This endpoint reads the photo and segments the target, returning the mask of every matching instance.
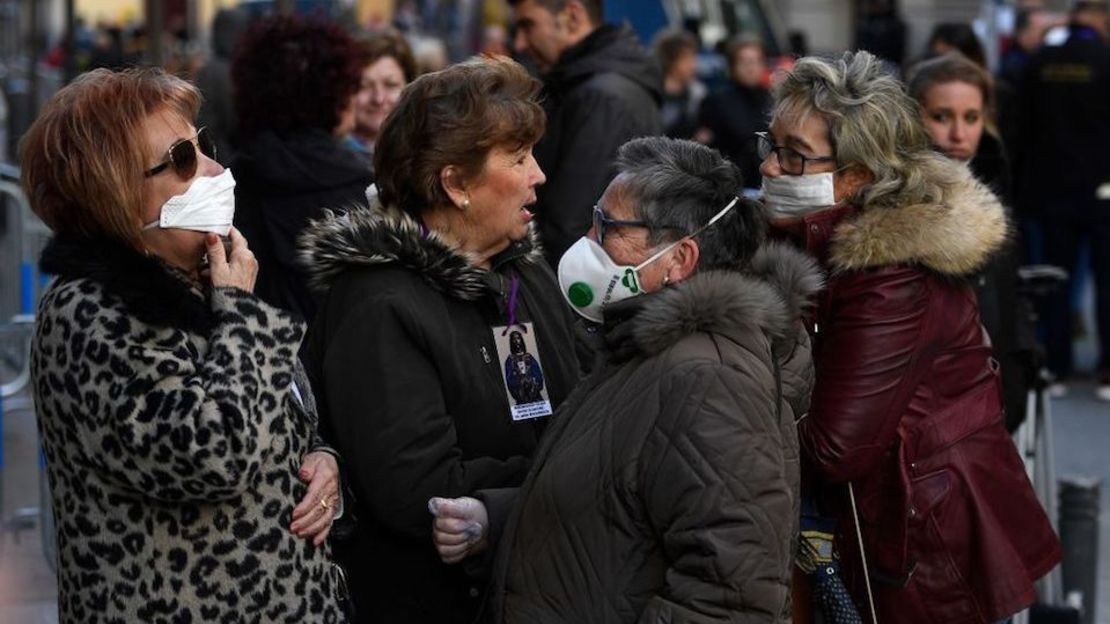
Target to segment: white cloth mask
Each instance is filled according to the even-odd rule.
[[[227,236],[232,226],[235,212],[235,198],[234,193],[235,181],[229,168],[216,176],[199,177],[191,183],[185,193],[172,197],[162,205],[159,220],[145,225],[144,230],[156,228],[167,229],[182,229],[194,231],[215,233],[221,236]]]
[[[692,234],[671,243],[636,266],[620,265],[612,260],[603,247],[588,237],[582,237],[563,254],[558,266],[558,279],[561,293],[575,311],[585,318],[596,323],[603,323],[602,307],[643,293],[639,271],[660,258],[684,240],[694,237],[716,222],[735,206],[739,199],[734,198],[728,205]]]
[[[764,176],[762,180],[763,200],[772,218],[802,216],[836,205],[833,171],[802,175],[783,175],[776,177]]]

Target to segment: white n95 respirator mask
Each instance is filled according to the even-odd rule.
[[[235,181],[229,168],[216,176],[199,177],[191,183],[185,193],[171,197],[162,206],[159,220],[145,225],[144,230],[157,228],[166,229],[180,229],[203,232],[210,232],[223,236],[227,236],[232,226],[235,212],[235,198],[234,193]]]
[[[558,266],[558,280],[561,293],[575,311],[586,319],[598,323],[603,323],[602,308],[606,305],[618,302],[643,293],[639,272],[644,268],[660,258],[683,241],[694,237],[716,222],[735,206],[739,199],[735,197],[729,204],[693,233],[669,244],[636,266],[620,265],[614,262],[601,245],[588,237],[582,237],[563,254]]]

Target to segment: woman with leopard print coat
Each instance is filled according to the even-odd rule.
[[[41,257],[43,271],[57,276],[40,303],[32,354],[34,397],[53,498],[57,530],[60,622],[342,622],[341,575],[324,544],[333,519],[338,490],[336,459],[318,443],[312,395],[295,362],[304,325],[251,294],[258,266],[243,237],[231,227],[234,182],[216,161],[207,134],[192,127],[200,97],[194,86],[157,70],[95,71],[84,75],[56,95],[26,135],[22,147],[23,181],[35,211],[56,233]],[[216,233],[231,235],[227,251]]]

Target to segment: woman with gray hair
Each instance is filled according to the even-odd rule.
[[[596,370],[576,388],[556,417],[520,490],[479,492],[478,499],[434,499],[436,544],[445,561],[456,562],[497,542],[491,607],[495,622],[630,622],[789,621],[789,592],[798,506],[799,466],[794,419],[804,413],[812,375],[808,339],[800,321],[802,310],[822,283],[815,263],[786,246],[761,246],[766,225],[759,205],[737,198],[743,188],[738,168],[714,151],[696,143],[656,137],[635,140],[620,148],[617,174],[596,206],[592,230],[568,250],[559,266],[560,286],[574,310],[598,324],[604,347]]]
[[[1006,215],[996,197],[963,166],[932,151],[917,105],[871,54],[859,51],[833,61],[805,57],[777,84],[770,132],[761,135],[765,199],[774,225],[825,265],[831,276],[814,318],[816,381],[809,414],[799,425],[799,438],[821,502],[840,518],[838,547],[854,597],[884,622],[991,622],[1010,616],[1034,601],[1033,582],[1060,561],[1060,546],[1023,470],[1022,462],[1004,427],[998,371],[968,280],[995,254],[1007,237]]]

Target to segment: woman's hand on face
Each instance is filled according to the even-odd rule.
[[[236,228],[232,227],[229,232],[230,248],[226,250],[219,236],[209,233],[206,237],[209,276],[213,287],[235,287],[252,293],[258,271],[257,260],[249,248],[246,240]]]
[[[429,510],[435,517],[433,524],[433,541],[442,560],[448,564],[458,563],[469,556],[480,553],[488,548],[488,515],[485,505],[479,500],[467,497],[453,499],[433,498],[428,501]]]
[[[325,542],[335,518],[336,506],[339,502],[339,469],[335,457],[326,451],[307,453],[297,476],[308,485],[308,491],[300,503],[293,510],[290,530],[299,537],[312,540],[315,546],[320,546]]]

